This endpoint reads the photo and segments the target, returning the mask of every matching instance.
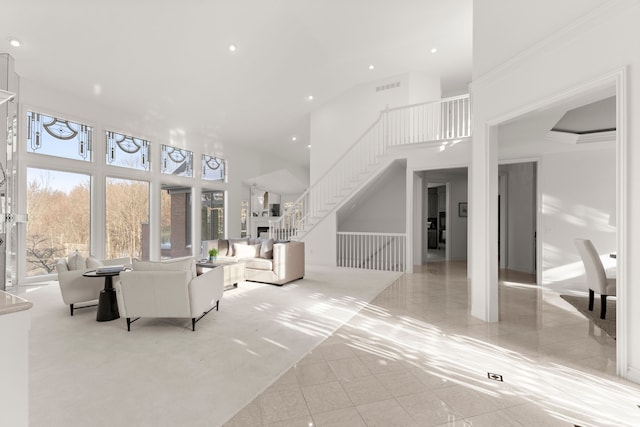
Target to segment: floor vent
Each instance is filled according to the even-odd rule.
[[[488,373],[487,375],[489,379],[497,381],[503,382],[503,378],[502,375],[493,373]]]

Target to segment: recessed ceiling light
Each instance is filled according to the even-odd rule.
[[[312,101],[314,98],[314,96],[312,95],[308,95],[307,98],[308,101]]]
[[[372,70],[376,67],[372,64],[370,64],[368,67],[369,70]]]
[[[9,41],[10,45],[14,47],[20,47],[22,45],[21,41],[15,38],[10,38]]]
[[[311,148],[311,144],[309,144],[308,143],[307,148]]]
[[[430,51],[431,53],[435,53],[439,50],[438,49],[434,47],[434,49],[433,47]]]
[[[237,46],[234,44],[230,44],[228,48],[230,52],[235,52],[237,50]]]

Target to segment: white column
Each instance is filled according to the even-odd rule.
[[[490,322],[498,321],[499,306],[498,293],[498,247],[497,243],[498,235],[498,202],[497,127],[491,129],[481,117],[476,117],[474,121],[472,149],[472,161],[470,171],[471,196],[469,205],[470,243],[471,314],[475,317]]]

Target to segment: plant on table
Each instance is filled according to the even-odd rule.
[[[208,251],[210,261],[211,260],[215,260],[218,254],[218,250],[214,248],[213,248]]]

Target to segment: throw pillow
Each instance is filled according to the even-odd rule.
[[[257,258],[259,257],[261,244],[252,245],[244,244],[239,244],[235,243],[234,248],[235,256],[240,259]]]
[[[104,266],[104,265],[101,261],[96,258],[92,256],[89,256],[86,260],[86,267],[89,269],[96,269]]]
[[[85,258],[76,250],[69,255],[67,262],[69,270],[83,270],[87,269],[86,262]]]
[[[227,256],[237,256],[237,255],[235,251],[236,244],[241,245],[248,245],[248,238],[245,238],[241,239],[229,239],[229,252],[228,250]]]
[[[218,251],[219,251],[218,255],[221,256],[231,256],[230,251],[231,253],[232,249],[230,245],[228,240],[224,239],[219,239],[218,242]]]
[[[268,259],[272,259],[273,257],[273,246],[275,242],[274,239],[263,239],[261,243],[260,256],[261,258]]]

